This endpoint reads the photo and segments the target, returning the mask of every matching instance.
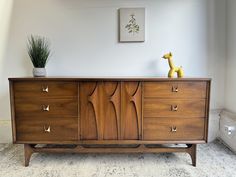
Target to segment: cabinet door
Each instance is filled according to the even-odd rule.
[[[81,140],[113,140],[120,139],[120,82],[82,82],[80,85],[80,107],[81,111],[80,124]]]
[[[120,139],[120,114],[121,110],[120,103],[121,103],[120,98],[121,93],[120,92],[120,82],[104,82],[102,86],[103,86],[104,93],[103,91],[104,109],[104,115],[100,115],[103,119],[103,139],[106,140],[115,140]]]
[[[141,83],[139,82],[122,82],[121,87],[121,134],[121,138],[124,140],[134,140],[141,139],[142,131],[141,132],[142,108],[141,87]]]
[[[99,98],[97,92],[98,83],[94,82],[81,82],[80,85],[80,94],[79,92],[80,99],[79,97],[80,103],[80,139],[85,140],[94,140],[98,138],[98,133],[97,120],[96,113],[95,109],[97,109],[97,106],[93,107],[95,106],[91,103],[92,99],[92,94],[94,100],[99,101]]]

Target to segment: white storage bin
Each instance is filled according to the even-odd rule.
[[[227,111],[223,111],[221,114],[220,123],[220,131],[219,135],[220,139],[233,151],[236,152],[236,115],[231,113]]]

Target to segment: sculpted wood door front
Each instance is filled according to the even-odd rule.
[[[80,136],[81,140],[134,140],[141,139],[141,82],[81,82],[80,85]]]
[[[80,106],[81,110],[80,119],[80,138],[83,140],[116,140],[120,139],[120,82],[81,82],[80,85]]]
[[[142,138],[141,124],[142,108],[142,97],[141,82],[122,82],[121,87],[121,134],[121,138],[124,140],[137,140]]]

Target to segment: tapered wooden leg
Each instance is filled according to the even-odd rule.
[[[24,149],[25,163],[25,167],[29,166],[30,159],[32,154],[33,154],[33,150],[31,146],[32,145],[26,144],[24,144]]]
[[[190,144],[192,145],[188,144],[187,145],[189,149],[188,152],[191,157],[192,161],[192,164],[195,168],[196,166],[196,155],[197,151],[196,153],[197,147],[197,145],[195,144]]]

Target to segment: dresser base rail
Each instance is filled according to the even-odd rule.
[[[188,153],[190,156],[192,161],[192,165],[196,167],[196,151],[197,145],[195,144],[186,144],[186,147],[154,147],[148,146],[143,144],[130,147],[85,147],[81,145],[77,145],[73,147],[68,148],[66,147],[37,147],[36,144],[24,144],[25,160],[25,167],[29,166],[30,159],[33,153],[85,153],[105,153],[109,154],[116,153],[120,154],[125,153],[177,153],[181,152],[184,153]]]

